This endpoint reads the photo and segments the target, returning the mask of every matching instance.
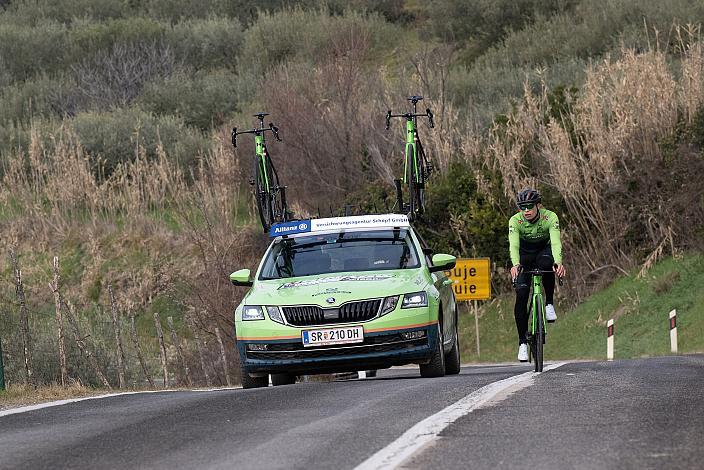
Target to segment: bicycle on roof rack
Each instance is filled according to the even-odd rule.
[[[414,219],[418,216],[422,215],[425,209],[425,184],[433,170],[433,166],[425,154],[417,128],[417,117],[427,117],[431,128],[434,128],[434,116],[430,109],[426,107],[426,112],[422,114],[417,113],[417,103],[422,100],[423,96],[411,96],[406,99],[412,104],[412,112],[394,115],[390,109],[386,116],[386,129],[390,129],[390,122],[392,118],[404,118],[406,122],[406,135],[404,167],[403,179],[394,179],[397,195],[397,203],[400,211],[408,213],[409,219]],[[408,204],[404,203],[401,184],[408,185]]]
[[[277,141],[281,141],[278,127],[270,122],[268,127],[264,127],[264,118],[269,113],[258,113],[254,115],[259,121],[259,127],[244,131],[239,131],[234,127],[231,135],[233,147],[237,148],[237,136],[244,134],[255,134],[255,153],[253,163],[253,178],[249,180],[252,186],[258,212],[264,231],[268,231],[272,224],[287,221],[291,216],[287,208],[285,191],[286,187],[280,184],[279,178],[266,144],[265,134],[267,131],[271,132]]]

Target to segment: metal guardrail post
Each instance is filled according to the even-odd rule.
[[[5,390],[4,369],[4,368],[2,346],[1,338],[0,340],[0,390]]]

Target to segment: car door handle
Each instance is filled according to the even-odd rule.
[[[449,286],[453,284],[453,280],[449,279],[445,279],[442,283],[443,286]]]

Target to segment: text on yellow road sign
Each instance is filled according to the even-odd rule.
[[[452,270],[445,271],[445,273],[453,282],[452,286],[457,300],[485,300],[491,298],[490,267],[490,258],[477,258],[473,259],[457,258],[456,265]]]

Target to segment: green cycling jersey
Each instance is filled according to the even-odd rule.
[[[517,213],[509,219],[509,231],[508,235],[511,261],[514,266],[520,263],[520,253],[519,249],[522,241],[529,245],[545,244],[549,241],[552,253],[555,263],[562,264],[562,247],[560,237],[560,230],[558,217],[555,213],[544,208],[540,208],[537,218],[534,223],[525,219],[522,212]]]

